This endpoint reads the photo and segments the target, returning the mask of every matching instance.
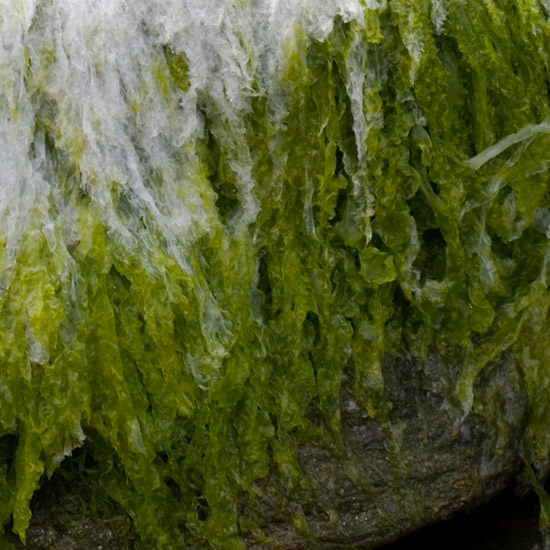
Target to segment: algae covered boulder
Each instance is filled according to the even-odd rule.
[[[33,494],[46,477],[75,467],[75,456],[86,456],[76,475],[98,506],[117,506],[130,518],[141,548],[276,548],[372,546],[480,500],[500,489],[523,466],[544,503],[548,502],[536,479],[549,456],[549,290],[550,229],[549,6],[535,0],[418,0],[226,0],[94,0],[6,0],[0,15],[0,519],[25,541]]]

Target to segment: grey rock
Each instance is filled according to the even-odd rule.
[[[515,449],[514,438],[519,438],[528,410],[528,403],[522,391],[519,373],[511,358],[505,357],[488,366],[480,378],[476,391],[481,398],[496,404],[508,438],[505,442],[501,433],[483,417],[471,413],[461,422],[457,422],[458,414],[447,406],[457,369],[452,369],[436,356],[432,356],[422,367],[408,360],[387,359],[384,366],[386,397],[392,403],[391,423],[382,425],[370,418],[351,396],[349,380],[344,380],[341,397],[343,444],[338,451],[322,445],[305,445],[299,449],[299,461],[311,485],[307,490],[286,494],[278,487],[275,476],[265,486],[265,495],[250,512],[272,540],[259,542],[249,539],[249,547],[255,549],[266,548],[338,550],[357,548],[366,549],[375,548],[427,525],[443,520],[486,501],[511,484],[521,470],[522,462]],[[291,515],[281,510],[298,510],[307,523],[309,533],[293,525]]]

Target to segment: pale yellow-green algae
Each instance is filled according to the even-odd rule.
[[[476,400],[475,381],[486,365],[507,352],[519,362],[531,413],[517,449],[528,464],[549,458],[549,350],[550,127],[548,116],[550,5],[534,0],[249,0],[0,0],[0,519],[24,539],[30,516],[29,502],[43,477],[52,474],[75,449],[86,445],[100,474],[89,477],[131,516],[144,548],[183,548],[184,542],[205,541],[220,549],[243,548],[237,495],[257,493],[256,482],[274,471],[286,487],[306,486],[294,455],[297,444],[323,432],[339,437],[339,393],[343,371],[350,375],[356,400],[381,422],[386,421],[381,362],[384,355],[406,353],[421,362],[432,349],[444,357],[459,350],[462,360],[447,407],[458,423],[473,410],[499,426],[500,442],[508,439],[505,415],[495,404]],[[304,413],[311,403],[322,413],[323,427],[312,425]],[[179,499],[168,485],[179,486]]]

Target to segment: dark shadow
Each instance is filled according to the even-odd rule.
[[[517,496],[510,490],[493,499],[488,503],[470,511],[461,514],[451,519],[425,528],[394,543],[380,548],[382,550],[542,550],[543,547],[538,525],[539,513],[539,505],[537,495],[531,494],[523,498]]]

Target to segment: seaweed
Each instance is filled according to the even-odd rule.
[[[550,458],[549,305],[550,228],[548,99],[550,26],[544,4],[534,1],[347,1],[318,3],[231,2],[137,3],[56,1],[52,3],[11,3],[0,21],[1,40],[0,223],[0,516],[24,541],[31,514],[29,503],[44,477],[71,467],[67,457],[86,448],[97,472],[81,473],[82,483],[128,514],[144,548],[178,548],[201,540],[221,549],[245,548],[244,534],[255,529],[241,513],[238,499],[255,497],[270,474],[290,492],[308,488],[295,451],[302,442],[322,439],[338,453],[341,421],[340,392],[344,372],[350,377],[353,396],[379,423],[390,423],[390,403],[384,398],[383,357],[405,353],[422,363],[434,349],[443,357],[462,356],[461,368],[450,380],[446,410],[459,424],[473,412],[498,426],[499,441],[512,439],[529,467]],[[505,352],[517,360],[531,412],[520,438],[511,433],[499,401],[480,400],[475,384],[487,366]],[[308,531],[302,512],[290,510],[296,527]],[[550,512],[546,503],[541,517],[547,527]],[[309,418],[312,406],[321,420]]]

